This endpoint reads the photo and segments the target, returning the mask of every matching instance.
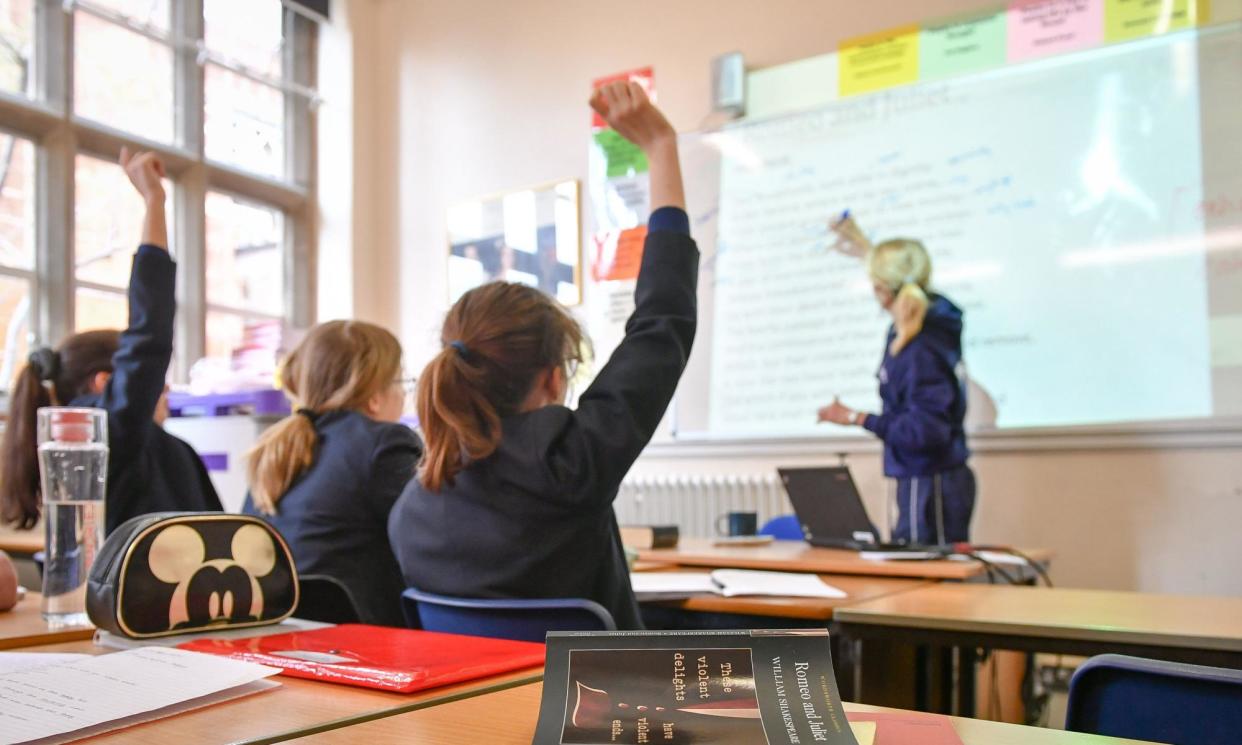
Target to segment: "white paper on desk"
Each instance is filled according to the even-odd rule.
[[[25,652],[0,652],[0,676],[10,673],[56,664],[79,661],[90,656],[85,654],[72,654]]]
[[[11,745],[63,735],[110,722],[125,719],[244,686],[277,673],[278,669],[216,656],[160,647],[151,647],[90,657],[80,661],[41,667],[0,675],[0,745]]]
[[[720,588],[720,594],[727,597],[751,595],[787,596],[817,598],[842,599],[847,597],[847,593],[824,582],[816,574],[734,569],[716,569],[710,575]]]
[[[976,557],[992,564],[996,564],[1029,567],[1029,563],[1025,557],[1005,552],[989,551],[986,550],[982,551],[977,551],[975,555],[961,554],[952,554],[947,558],[958,561],[975,561]]]
[[[692,595],[706,593],[718,593],[719,589],[713,580],[711,574],[704,572],[641,572],[631,574],[631,582],[633,590],[638,598],[647,600],[684,598]]]

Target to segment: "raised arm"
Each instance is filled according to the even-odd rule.
[[[653,208],[635,293],[635,310],[626,325],[626,335],[580,400],[564,439],[555,446],[551,466],[572,494],[610,497],[654,433],[672,397],[690,354],[697,321],[698,250],[689,235],[675,131],[636,83],[614,83],[597,90],[590,103],[617,131],[642,149],[649,160]]]
[[[120,163],[146,206],[140,245],[134,259],[128,291],[129,324],[121,334],[119,348],[113,358],[113,373],[104,391],[101,404],[109,413],[110,462],[119,464],[138,452],[145,443],[147,433],[155,426],[153,416],[164,389],[168,366],[172,355],[175,306],[175,264],[169,255],[164,203],[165,191],[161,181],[165,168],[153,153],[132,153],[123,148]]]

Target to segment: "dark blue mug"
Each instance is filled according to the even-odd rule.
[[[716,525],[717,532],[723,535],[732,537],[741,536],[752,536],[756,534],[758,529],[758,517],[756,512],[745,512],[739,511],[726,513],[717,518]]]

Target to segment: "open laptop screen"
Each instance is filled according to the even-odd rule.
[[[879,542],[879,536],[868,516],[858,491],[847,467],[779,468],[778,472],[803,530],[804,536],[812,545],[847,548],[860,548]]]

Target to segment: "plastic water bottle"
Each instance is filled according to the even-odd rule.
[[[45,555],[43,577],[43,616],[52,628],[88,625],[85,598],[88,574],[105,536],[105,495],[108,455],[106,413],[103,409],[47,407],[38,410],[38,449],[45,529]]]

